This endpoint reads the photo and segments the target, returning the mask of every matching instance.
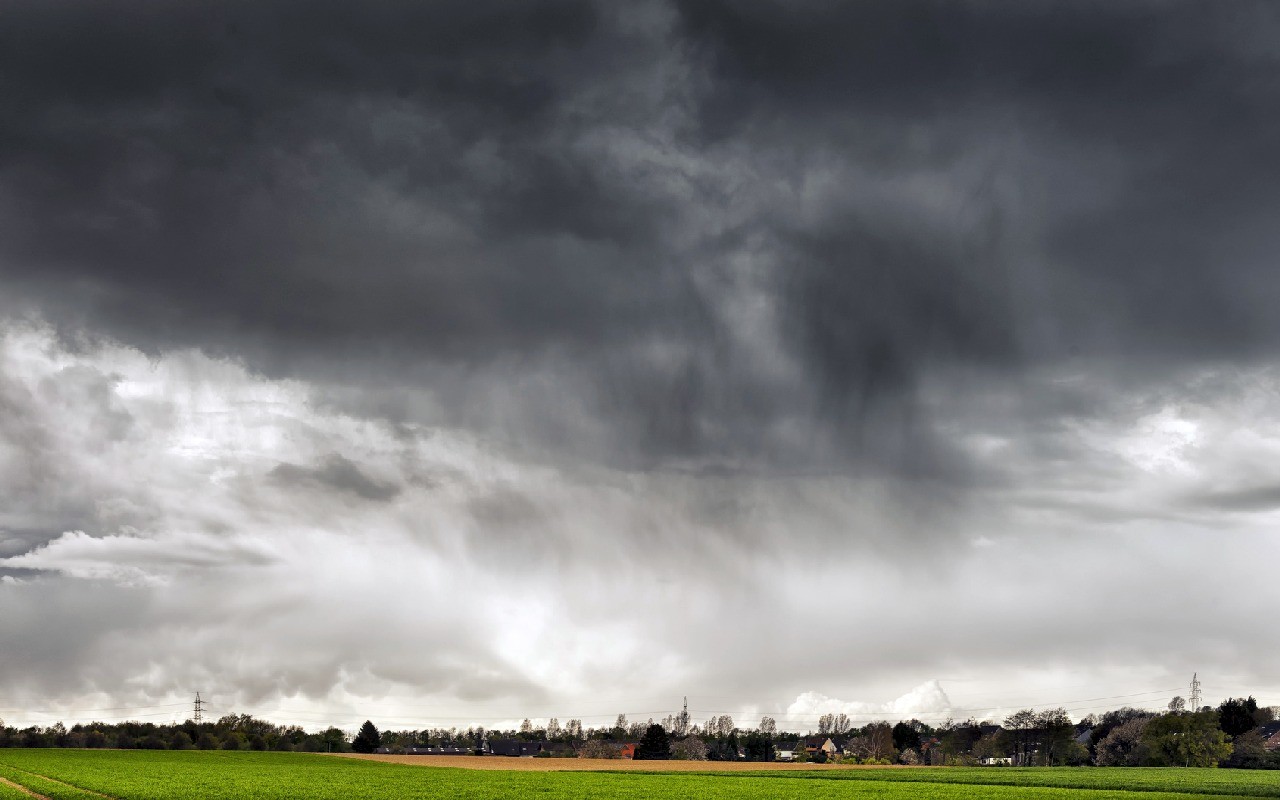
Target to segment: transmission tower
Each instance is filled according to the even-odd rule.
[[[202,715],[204,707],[204,701],[201,699],[200,692],[196,692],[194,704],[193,720],[196,725],[202,724]]]
[[[1190,685],[1190,697],[1189,699],[1190,709],[1193,713],[1199,711],[1201,706],[1201,685],[1198,679],[1198,674],[1193,672],[1193,678]]]

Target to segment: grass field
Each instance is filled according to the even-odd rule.
[[[1017,798],[1089,800],[1171,800],[1175,798],[1280,797],[1280,773],[1184,769],[987,769],[935,768],[699,773],[694,772],[485,770],[410,765],[302,754],[279,753],[52,750],[0,750],[0,776],[51,800],[199,798],[362,798],[398,800],[413,798],[522,798],[531,796],[577,798],[878,798]],[[0,798],[23,796],[0,784]]]

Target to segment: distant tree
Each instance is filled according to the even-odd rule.
[[[351,744],[351,748],[354,752],[361,753],[374,753],[381,745],[381,738],[377,729],[370,720],[366,720],[361,727]]]
[[[139,749],[156,750],[162,750],[166,749],[166,745],[164,739],[160,737],[157,733],[151,733],[143,738],[138,744]]]
[[[525,718],[520,725],[519,732],[522,736],[527,736],[533,733],[533,727],[530,719]]]
[[[1168,714],[1152,719],[1147,725],[1142,736],[1142,742],[1148,749],[1150,762],[1158,766],[1214,767],[1232,754],[1232,747],[1218,722],[1218,715],[1213,709],[1201,712],[1180,714]]]
[[[671,741],[669,748],[670,758],[676,760],[706,761],[708,757],[708,749],[706,743],[696,736],[690,736],[683,739]]]
[[[735,726],[732,717],[728,715],[720,715],[709,718],[705,727],[705,731],[707,735],[721,738],[729,736],[734,730]]]
[[[982,728],[977,721],[972,718],[966,721],[958,723],[953,720],[948,720],[940,726],[936,732],[940,741],[942,752],[952,757],[957,757],[969,753],[973,747],[983,736]]]
[[[551,718],[548,723],[546,730],[546,737],[548,741],[553,741],[561,737],[563,732],[557,718]]]
[[[1009,754],[1004,738],[998,733],[991,733],[980,738],[971,749],[972,756],[977,759],[1005,757]]]
[[[332,726],[324,730],[320,735],[320,740],[325,752],[344,752],[347,748],[346,734],[341,730]]]
[[[268,748],[266,737],[259,733],[254,733],[248,737],[248,746],[251,751],[266,751]]]
[[[1004,720],[1003,727],[1008,732],[1009,740],[1018,756],[1018,764],[1025,765],[1029,763],[1031,753],[1035,746],[1037,720],[1035,712],[1029,709],[1025,709],[1012,714]]]
[[[650,724],[639,742],[635,752],[634,760],[665,760],[670,758],[669,748],[670,744],[667,732],[661,725]]]
[[[1150,711],[1128,707],[1124,707],[1119,709],[1106,712],[1099,717],[1095,717],[1090,740],[1090,749],[1096,756],[1098,744],[1115,728],[1134,719],[1149,720],[1156,715]]]
[[[820,716],[818,724],[818,735],[828,735],[834,732],[834,714],[827,713]]]
[[[1233,752],[1223,765],[1228,767],[1254,769],[1259,768],[1266,768],[1270,766],[1268,755],[1262,735],[1256,729],[1234,737],[1232,744]]]
[[[886,720],[869,724],[862,729],[862,736],[866,741],[866,758],[882,761],[886,760],[891,761],[896,758],[897,752],[894,746],[892,728]]]
[[[1255,715],[1259,710],[1255,699],[1251,696],[1246,699],[1232,698],[1225,700],[1217,709],[1219,725],[1223,732],[1234,737],[1252,730],[1259,726],[1255,721]]]
[[[776,736],[777,732],[777,724],[775,719],[770,716],[763,716],[759,728],[759,732],[764,735],[770,737]]]
[[[1168,705],[1168,710],[1172,713],[1183,713],[1186,709],[1186,700],[1180,696],[1175,696],[1170,701]]]
[[[194,744],[191,738],[186,732],[180,730],[174,732],[169,742],[169,749],[174,750],[188,750],[193,748]]]
[[[750,732],[743,737],[742,746],[745,760],[755,762],[773,762],[775,753],[772,734],[762,731]]]
[[[1042,762],[1046,765],[1065,764],[1074,742],[1074,726],[1065,708],[1044,709],[1036,715],[1035,724],[1040,736]]]
[[[1143,734],[1150,718],[1139,716],[1130,719],[1112,728],[1097,744],[1095,750],[1095,763],[1099,766],[1142,766],[1148,759],[1146,746],[1143,741]]]
[[[612,731],[614,738],[621,740],[627,738],[629,731],[629,724],[625,713],[621,713],[617,717]]]
[[[920,735],[912,726],[905,722],[900,721],[892,727],[892,732],[893,744],[896,749],[903,751],[910,749],[918,751],[920,744]]]
[[[585,742],[580,751],[580,756],[584,758],[597,759],[621,759],[621,745],[615,742],[601,739],[590,739]]]

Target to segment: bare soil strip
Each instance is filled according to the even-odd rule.
[[[17,790],[37,800],[51,800],[47,796],[39,794],[21,785],[0,776],[0,783]]]
[[[523,758],[496,756],[459,756],[352,754],[334,754],[339,757],[421,766],[464,768],[478,770],[563,771],[652,771],[677,772],[797,771],[867,769],[887,769],[883,766],[772,762],[660,761],[634,761],[625,759],[547,758]]]

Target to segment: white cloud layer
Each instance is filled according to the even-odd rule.
[[[1280,383],[1267,368],[1221,378],[1227,389],[1176,402],[1134,395],[1114,424],[1083,416],[1053,428],[1013,430],[1016,404],[996,386],[948,418],[992,476],[963,498],[922,496],[890,481],[828,476],[782,478],[570,470],[514,454],[465,431],[363,420],[312,402],[314,386],[256,376],[235,363],[184,350],[153,358],[110,342],[66,344],[38,324],[10,322],[0,338],[0,637],[0,682],[9,722],[75,719],[133,703],[144,714],[184,713],[181,704],[197,689],[212,697],[215,712],[250,711],[312,726],[377,717],[390,727],[581,716],[588,725],[671,713],[685,694],[700,712],[730,713],[746,723],[767,712],[802,730],[828,711],[887,718],[986,715],[1017,704],[1066,704],[1077,716],[1126,701],[1092,699],[1134,694],[1132,702],[1160,705],[1197,669],[1211,693],[1254,692],[1264,703],[1277,701],[1272,654],[1254,614],[1222,610],[1273,607],[1280,593],[1265,571],[1280,553],[1273,533],[1280,482],[1280,407],[1271,400]],[[918,687],[885,703],[841,701],[840,696],[893,697],[913,682]],[[934,677],[955,675],[955,704]]]
[[[957,713],[938,680],[930,680],[915,687],[908,692],[890,701],[881,703],[842,700],[811,691],[802,693],[787,707],[785,720],[795,729],[803,729],[806,725],[812,726],[815,719],[825,714],[846,714],[856,726],[881,719],[902,720],[917,718],[932,724]]]

